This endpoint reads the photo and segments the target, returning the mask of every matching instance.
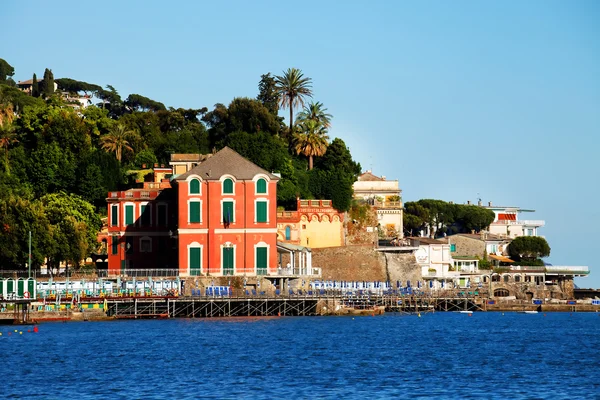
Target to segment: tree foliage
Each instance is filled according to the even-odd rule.
[[[14,69],[8,62],[1,58],[0,59],[0,84],[6,84],[8,79],[10,79],[14,74]]]
[[[514,257],[518,261],[522,259],[529,260],[534,260],[539,258],[548,257],[550,254],[550,247],[545,238],[537,236],[519,236],[512,240],[508,247],[508,251],[511,257]]]
[[[280,76],[275,77],[276,90],[280,98],[280,104],[281,108],[289,108],[290,114],[289,133],[291,136],[293,129],[293,110],[300,106],[304,106],[304,101],[306,97],[312,97],[312,79],[304,76],[301,70],[294,68],[289,68]]]

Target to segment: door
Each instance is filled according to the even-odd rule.
[[[256,267],[257,275],[267,275],[267,247],[257,247],[256,250]]]
[[[222,252],[223,275],[233,275],[234,273],[234,248],[230,247],[223,247]]]
[[[201,248],[199,247],[191,247],[189,250],[189,255],[190,275],[193,276],[197,276],[201,275]]]

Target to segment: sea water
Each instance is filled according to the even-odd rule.
[[[286,398],[290,399],[464,398],[504,399],[511,398],[600,398],[600,313],[551,313],[543,314],[493,313],[440,313],[415,315],[387,314],[383,316],[178,319],[98,322],[45,323],[34,334],[32,326],[0,327],[0,347],[3,375],[0,398],[83,399],[207,399],[244,398],[263,399]]]

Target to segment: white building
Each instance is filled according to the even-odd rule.
[[[520,219],[519,217],[521,213],[530,212],[535,212],[535,210],[525,209],[514,207],[494,206],[490,201],[487,206],[479,205],[493,211],[495,215],[495,220],[489,225],[489,233],[503,236],[511,238],[522,236],[538,236],[538,228],[545,226],[545,221],[541,220],[532,220]]]
[[[384,230],[384,235],[390,237],[403,237],[403,206],[401,194],[402,192],[399,188],[398,180],[386,180],[385,176],[377,177],[369,170],[359,176],[357,181],[353,184],[354,194],[354,198],[361,199],[365,201],[376,209],[380,229]]]

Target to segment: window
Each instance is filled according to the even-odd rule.
[[[233,194],[233,180],[229,178],[228,178],[223,181],[223,194]]]
[[[140,252],[152,252],[152,242],[150,238],[145,237],[140,239]]]
[[[201,221],[201,202],[199,201],[189,201],[189,222],[192,223],[200,223]]]
[[[160,226],[166,226],[167,224],[167,206],[164,204],[159,204],[157,207],[158,218],[157,219],[157,225]]]
[[[141,216],[140,221],[141,226],[150,226],[151,224],[151,209],[149,205],[147,204],[142,204],[141,207],[140,212]]]
[[[261,178],[262,179],[258,179],[256,183],[256,193],[261,194],[266,194],[267,192],[267,185],[266,180]]]
[[[189,193],[192,194],[200,194],[200,181],[197,179],[191,179],[189,185]]]
[[[520,275],[515,275],[514,280],[515,278],[515,282],[520,282],[521,280],[521,279]]]
[[[257,201],[256,204],[256,222],[263,223],[268,221],[267,214],[268,216],[267,209],[267,202],[265,201]]]
[[[111,240],[112,254],[114,255],[118,254],[118,237],[116,236],[111,236]]]
[[[119,225],[118,220],[118,212],[119,206],[116,204],[115,204],[111,206],[111,226],[117,226]]]
[[[134,238],[131,236],[127,236],[126,239],[126,254],[133,254],[134,252]]]
[[[226,229],[230,224],[235,222],[234,209],[234,202],[232,201],[223,201],[222,204],[222,216],[223,224],[225,225]]]
[[[285,231],[285,240],[291,240],[291,228],[288,224],[288,226],[286,226]]]
[[[456,245],[454,244],[450,244],[450,251],[452,252],[456,252]]]
[[[189,268],[191,276],[197,276],[201,275],[201,247],[189,247]]]
[[[266,275],[267,273],[267,265],[268,267],[267,260],[267,247],[257,247],[256,250],[256,270],[257,275]]]
[[[125,224],[126,226],[133,225],[134,221],[134,206],[132,205],[126,205],[125,208]]]

